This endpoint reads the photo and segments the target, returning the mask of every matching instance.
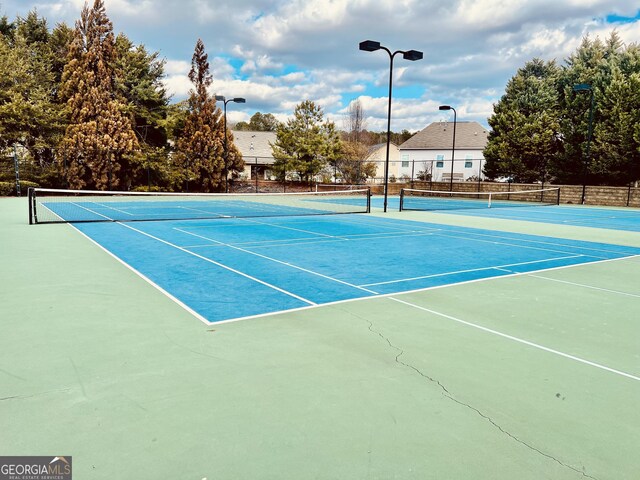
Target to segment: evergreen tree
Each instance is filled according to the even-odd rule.
[[[167,141],[167,134],[164,125],[167,116],[168,96],[163,83],[165,61],[160,59],[158,52],[149,53],[143,45],[136,46],[123,34],[119,34],[116,39],[117,60],[114,65],[117,73],[116,83],[119,94],[126,100],[129,111],[134,121],[134,128],[140,141],[150,146],[161,147],[165,146]]]
[[[539,59],[534,59],[521,68],[507,84],[505,94],[498,103],[494,105],[494,113],[489,119],[489,123],[492,128],[484,154],[486,161],[484,172],[490,179],[505,175],[521,182],[545,181],[548,175],[547,171],[560,149],[560,128],[559,97],[557,89],[559,70],[555,62],[545,62]]]
[[[194,86],[190,93],[188,104],[189,113],[184,122],[184,127],[178,140],[177,147],[186,182],[186,188],[208,192],[221,189],[225,182],[224,173],[242,170],[243,166],[242,158],[238,150],[233,146],[233,136],[228,131],[228,142],[227,163],[225,167],[224,148],[224,127],[221,110],[216,106],[215,98],[209,94],[208,89],[211,85],[213,80],[209,70],[208,56],[205,52],[203,41],[199,39],[196,44],[189,77]]]
[[[627,185],[631,182],[640,179],[640,139],[638,135],[640,128],[640,70],[625,77],[617,67],[612,76],[611,82],[605,86],[603,94],[598,103],[600,108],[607,115],[600,115],[599,122],[595,124],[591,152],[593,152],[588,167],[590,184]]]
[[[69,57],[63,72],[61,94],[67,104],[70,121],[60,148],[60,154],[67,165],[66,176],[70,188],[87,187],[101,189],[130,187],[123,179],[127,174],[126,166],[129,159],[138,149],[138,143],[130,119],[125,110],[124,99],[118,94],[114,67],[117,55],[112,25],[106,14],[103,0],[95,0],[92,9],[85,4],[80,19],[76,24],[73,40],[69,48]]]
[[[275,131],[279,123],[273,114],[269,113],[268,114],[264,114],[257,112],[253,114],[249,122],[238,122],[235,127],[236,130],[245,131]]]
[[[164,76],[164,60],[159,59],[159,52],[149,53],[143,45],[136,46],[122,33],[116,37],[117,60],[115,64],[117,92],[126,100],[127,110],[133,122],[133,129],[137,136],[140,147],[139,153],[131,158],[127,167],[128,179],[133,185],[166,186],[171,183],[167,174],[168,152],[167,122],[168,96],[162,80]]]
[[[49,52],[51,59],[54,78],[55,91],[56,101],[61,101],[58,94],[59,89],[62,82],[62,77],[69,53],[69,50],[74,38],[74,30],[64,23],[60,23],[55,26],[49,37]]]
[[[10,22],[6,15],[0,18],[0,34],[10,41],[11,39],[12,41],[16,26],[14,22]]]
[[[313,102],[308,100],[297,105],[294,111],[294,117],[284,124],[280,124],[276,131],[276,141],[272,148],[275,160],[273,169],[280,180],[285,180],[287,172],[295,173],[304,181],[310,181],[328,164],[332,165],[340,158],[341,146],[341,140],[333,122],[325,121],[322,109]]]
[[[593,91],[595,108],[593,118],[593,125],[600,123],[600,100],[604,86],[611,81],[612,66],[620,46],[619,40],[615,31],[606,43],[597,38],[593,40],[589,36],[584,37],[576,51],[567,59],[558,83],[562,101],[560,107],[561,113],[560,126],[563,143],[563,150],[550,167],[558,183],[581,184],[586,179],[587,183],[594,183],[597,179],[591,178],[590,169],[594,157],[592,148],[590,154],[589,165],[585,165],[589,118],[590,114],[590,94],[574,91],[573,87],[578,84],[589,84]],[[591,147],[593,147],[596,138],[595,129],[592,135]],[[599,178],[598,183],[606,180]]]
[[[33,11],[24,18],[17,18],[11,36],[0,35],[0,147],[19,145],[27,150],[26,162],[30,165],[29,176],[24,178],[39,182],[55,174],[54,151],[64,129],[64,122],[61,105],[56,101],[57,83],[54,69],[53,56],[50,46],[50,37],[45,19],[41,18]]]

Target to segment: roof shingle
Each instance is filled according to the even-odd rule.
[[[434,122],[403,143],[400,147],[401,150],[413,149],[426,150],[430,149],[434,150],[451,149],[453,138],[453,122]],[[484,149],[487,143],[488,132],[482,125],[477,122],[472,121],[470,122],[456,122],[456,139],[455,143],[456,149]]]

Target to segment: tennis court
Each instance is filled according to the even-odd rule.
[[[631,208],[586,207],[581,205],[559,205],[560,193],[559,187],[519,192],[499,192],[495,193],[457,192],[450,198],[446,192],[404,189],[407,194],[404,206],[399,208],[407,210],[443,212],[461,215],[555,224],[640,232],[640,210]],[[402,203],[402,197],[396,203]],[[547,208],[537,208],[543,205]]]
[[[345,216],[337,219],[287,217],[277,220],[234,219],[213,221],[114,223],[94,223],[77,225],[79,230],[188,308],[206,323],[316,306],[335,302],[422,289],[522,273],[640,255],[638,248],[515,234],[507,234],[475,229],[446,227],[427,223]],[[197,273],[197,284],[184,280]]]
[[[80,478],[317,479],[358,478],[541,479],[633,479],[640,470],[636,449],[640,442],[640,345],[640,237],[634,228],[619,230],[488,217],[416,211],[381,213],[375,209],[371,214],[331,215],[354,199],[321,198],[294,207],[314,210],[312,215],[261,216],[215,211],[216,218],[94,222],[29,226],[26,221],[27,199],[0,199],[0,221],[6,226],[1,257],[9,281],[1,294],[5,330],[0,347],[2,405],[0,449],[16,454],[69,453]],[[150,207],[108,204],[104,209],[74,201],[100,215],[152,213]],[[550,212],[559,206],[520,208],[520,212]]]
[[[544,208],[525,209],[519,208],[503,208],[464,210],[460,210],[454,213],[461,215],[470,215],[491,218],[529,221],[563,225],[567,225],[628,231],[640,232],[640,213],[637,209],[633,210],[618,208],[571,206],[564,205],[560,206],[551,206]]]

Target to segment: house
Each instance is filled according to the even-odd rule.
[[[232,130],[233,142],[241,153],[245,164],[245,172],[241,175],[248,179],[255,179],[257,174],[260,179],[267,179],[271,176],[270,167],[274,162],[271,145],[276,142],[276,133],[272,131],[240,131]]]
[[[430,174],[433,181],[451,181],[451,164],[454,124],[450,122],[436,122],[429,125],[399,146],[400,158],[399,177],[406,175],[411,178],[418,178],[422,175]],[[453,181],[462,181],[483,178],[482,168],[484,160],[483,151],[487,143],[488,131],[480,123],[473,121],[467,122],[456,122],[453,174]]]
[[[365,161],[373,163],[376,165],[376,173],[373,181],[376,183],[383,183],[384,179],[386,156],[386,143],[382,143],[370,146]],[[399,178],[400,152],[398,146],[393,143],[390,143],[389,148],[389,178]]]

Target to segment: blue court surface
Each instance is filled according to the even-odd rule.
[[[515,206],[510,203],[494,202],[493,208],[487,208],[485,202],[479,202],[475,207],[472,202],[462,200],[458,202],[454,199],[441,198],[434,201],[441,200],[442,204],[439,208],[434,204],[432,212],[460,215],[554,224],[640,232],[640,209],[634,208],[613,208],[573,205],[547,205],[543,206],[532,203],[523,203]],[[388,197],[388,210],[399,210],[399,197]],[[383,198],[373,197],[371,203],[374,208],[383,208]]]
[[[261,218],[228,218],[212,220],[86,223],[75,227],[183,305],[204,322],[214,323],[337,302],[437,287],[446,285],[640,255],[638,248],[417,222],[355,214],[326,216]]]
[[[620,208],[616,209],[612,208],[573,206],[562,205],[558,206],[498,208],[459,210],[445,212],[460,215],[467,215],[544,223],[628,231],[640,232],[640,210],[631,208],[627,210]]]

